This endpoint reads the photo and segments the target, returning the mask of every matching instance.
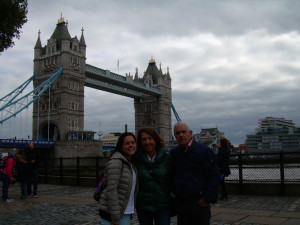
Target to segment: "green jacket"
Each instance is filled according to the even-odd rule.
[[[144,153],[139,154],[136,159],[135,162],[137,168],[138,174],[139,191],[138,192],[136,205],[137,211],[155,212],[155,211],[168,209],[169,205],[169,196],[171,184],[172,175],[171,168],[172,170],[171,161],[171,157],[169,153],[163,147],[156,152],[155,160],[154,164],[150,162],[147,157]],[[152,172],[152,176],[150,175],[149,170],[153,171]]]

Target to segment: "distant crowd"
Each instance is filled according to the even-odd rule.
[[[25,199],[28,197],[37,197],[38,183],[38,167],[40,159],[40,156],[38,151],[34,149],[34,144],[30,143],[25,151],[19,151],[14,157],[11,151],[8,152],[8,156],[3,158],[3,168],[0,172],[0,180],[2,183],[2,200],[7,203],[10,203],[14,200],[9,198],[8,190],[10,185],[15,184],[17,180],[20,184],[21,195],[20,198]],[[16,173],[12,173],[14,168],[16,169]],[[16,174],[16,177],[13,176]]]

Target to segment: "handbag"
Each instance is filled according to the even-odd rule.
[[[106,167],[105,169],[105,172],[100,175],[98,184],[94,193],[93,197],[96,201],[100,202],[99,201],[101,197],[101,195],[103,191],[107,185],[106,179],[105,181],[104,179],[106,171]],[[122,173],[124,166],[122,162],[122,167],[121,171]]]
[[[104,174],[103,172],[100,176],[98,185],[97,186],[93,196],[94,199],[99,202],[101,195],[106,185],[106,183],[104,181]]]

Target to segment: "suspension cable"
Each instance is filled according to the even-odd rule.
[[[49,142],[50,128],[50,104],[51,106],[50,101],[50,97],[51,85],[48,90],[49,90],[48,103],[48,140]]]
[[[26,121],[25,128],[26,126],[25,130],[26,130],[25,134],[29,133],[28,132],[28,106],[26,109]],[[28,97],[27,99],[27,106],[28,104]],[[26,140],[26,137],[25,138]],[[29,137],[28,138],[29,140]]]
[[[37,117],[38,115],[37,122],[37,140],[39,140],[39,136],[38,138],[39,132],[39,99],[41,98],[38,98],[37,112],[38,113]]]

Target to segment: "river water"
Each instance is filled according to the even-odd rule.
[[[249,167],[243,166],[242,174],[244,182],[245,181],[251,181],[280,182],[281,178],[279,165],[268,165],[268,168],[261,166],[253,166]],[[300,182],[300,163],[298,164],[286,164],[284,168],[284,180],[287,182]],[[235,181],[239,180],[239,171],[238,167],[232,167],[230,168],[231,174],[225,179]]]

